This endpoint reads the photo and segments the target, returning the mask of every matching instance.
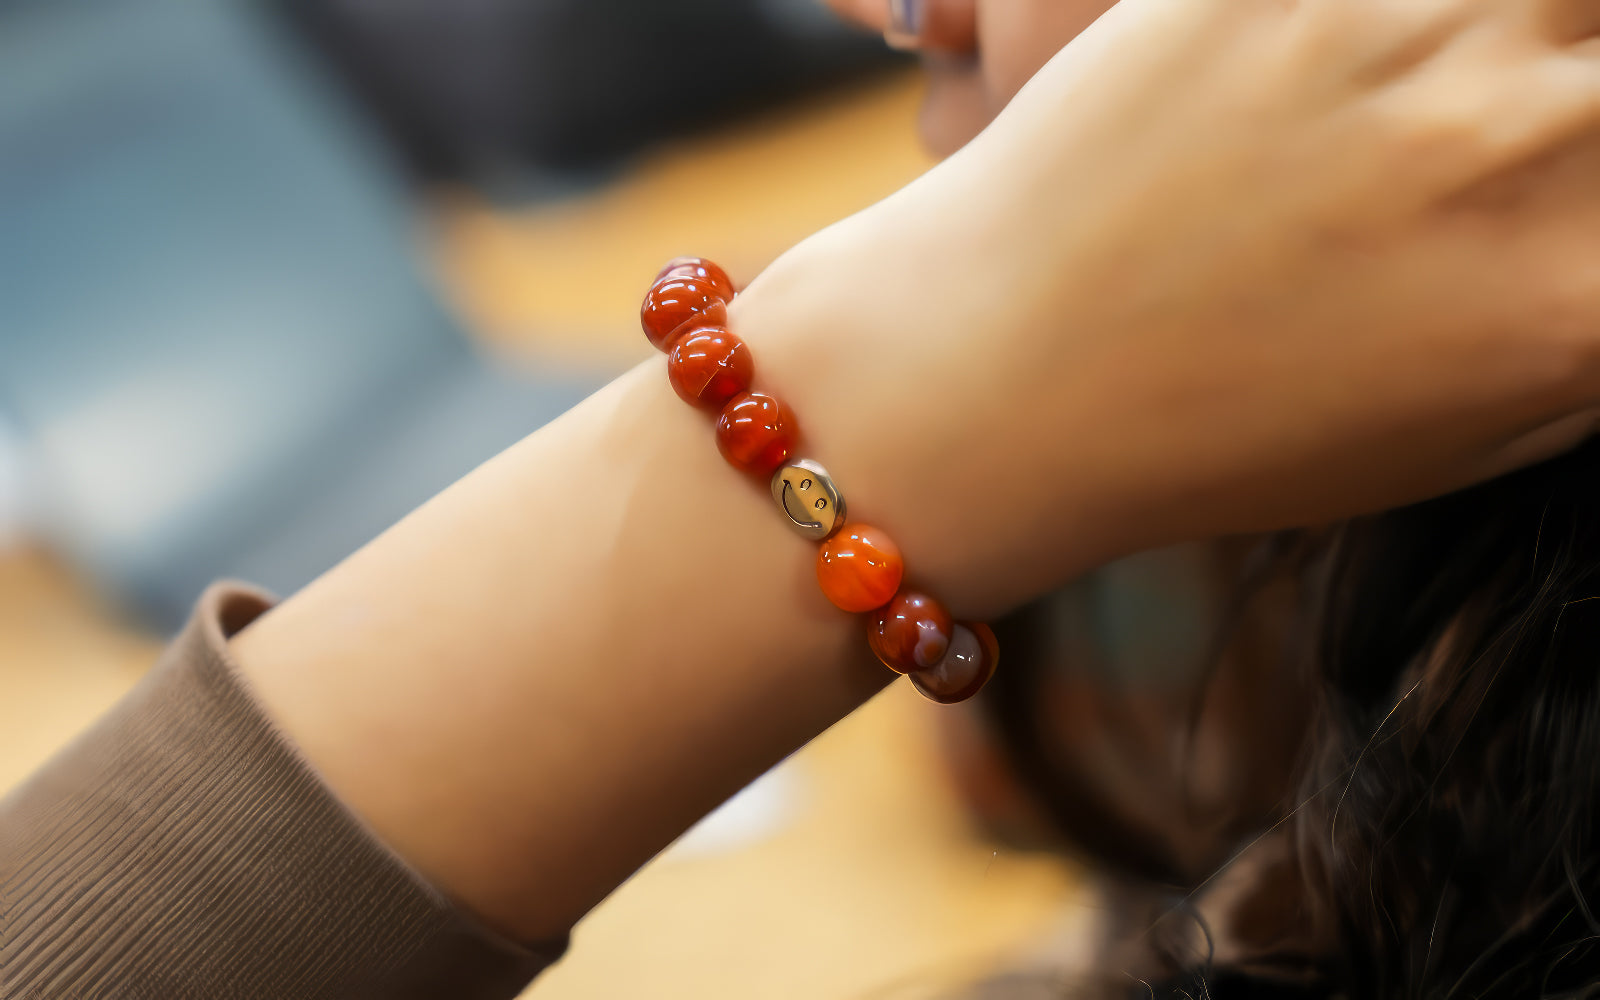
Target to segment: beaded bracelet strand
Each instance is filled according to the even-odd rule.
[[[737,469],[768,479],[773,499],[794,531],[821,544],[816,569],[819,585],[830,601],[847,613],[869,613],[868,646],[887,667],[908,677],[920,693],[937,703],[954,704],[974,696],[993,674],[998,662],[998,645],[992,630],[982,623],[956,622],[938,600],[904,585],[904,562],[897,546],[882,529],[846,520],[846,503],[836,484],[819,463],[796,456],[800,435],[794,412],[779,399],[752,390],[755,363],[747,345],[727,328],[727,305],[737,293],[724,269],[702,258],[684,257],[670,261],[653,282],[641,310],[641,323],[650,342],[668,355],[668,376],[677,394],[693,406],[717,413],[716,435],[720,453]]]

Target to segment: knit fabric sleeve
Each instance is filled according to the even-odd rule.
[[[149,675],[102,719],[0,803],[0,1000],[311,998],[512,998],[564,950],[565,940],[530,946],[507,941],[473,920],[388,850],[341,804],[257,705],[228,655],[227,639],[269,608],[267,597],[239,585],[220,584],[206,592],[189,623]]]

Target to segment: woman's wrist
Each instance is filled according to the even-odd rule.
[[[518,938],[541,939],[561,931],[707,810],[868,698],[892,678],[865,651],[859,620],[833,609],[815,588],[814,549],[779,522],[768,495],[722,463],[704,420],[681,405],[653,360],[462,480],[235,638],[233,645],[247,679],[265,706],[337,793],[383,840],[447,893]]]
[[[1029,339],[1005,328],[1018,321],[983,291],[990,270],[964,260],[980,253],[986,236],[976,224],[963,233],[957,212],[940,215],[938,230],[911,205],[890,202],[846,221],[798,246],[761,275],[732,305],[729,325],[750,343],[758,359],[756,386],[788,401],[799,415],[805,454],[826,466],[844,493],[853,517],[886,529],[904,551],[908,570],[949,603],[957,617],[988,618],[1120,553],[1134,535],[1118,513],[1124,507],[1073,465],[1081,442],[1113,419],[1090,406],[1104,397],[1084,391],[1050,357],[1028,358]]]

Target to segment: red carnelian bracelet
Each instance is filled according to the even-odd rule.
[[[644,300],[640,320],[651,343],[668,355],[668,376],[677,394],[691,405],[719,413],[716,430],[720,452],[735,468],[769,479],[772,496],[795,530],[809,539],[821,542],[816,571],[821,590],[836,606],[850,613],[871,613],[868,644],[884,665],[909,677],[919,692],[934,701],[950,705],[974,696],[995,672],[999,648],[992,630],[982,623],[956,622],[938,600],[903,585],[904,565],[900,550],[882,529],[846,521],[846,503],[822,465],[795,455],[800,436],[795,415],[784,402],[753,390],[754,362],[748,346],[727,328],[727,306],[737,292],[725,271],[711,261],[690,257],[674,259],[658,275]]]

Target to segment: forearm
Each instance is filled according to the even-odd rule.
[[[864,701],[893,677],[866,650],[862,620],[833,609],[816,587],[815,546],[789,531],[765,486],[733,470],[718,456],[710,420],[675,397],[655,358],[461,481],[236,638],[234,650],[262,700],[338,793],[382,838],[445,890],[502,927],[531,940],[561,931],[708,809]],[[830,254],[830,247],[864,261],[877,229],[822,238],[782,262],[736,303],[732,323],[756,353],[758,386],[791,401],[800,417],[805,454],[830,465],[857,519],[880,525],[901,541],[912,579],[949,596],[957,615],[985,613],[1007,598],[1004,565],[973,557],[1011,526],[1002,512],[1026,507],[1011,483],[997,500],[992,486],[1013,467],[1024,473],[1036,439],[977,442],[939,394],[965,391],[961,378],[917,371],[920,331],[872,314],[876,279]],[[1058,557],[1036,559],[1029,572],[1071,569]],[[1054,531],[1072,538],[1066,515]]]
[[[525,939],[544,939],[566,927],[702,813],[864,700],[889,678],[861,658],[859,630],[815,593],[808,546],[775,523],[769,497],[722,465],[702,420],[673,397],[656,365],[643,366],[462,481],[240,635],[233,646],[258,695],[341,797],[393,848],[461,902]]]

